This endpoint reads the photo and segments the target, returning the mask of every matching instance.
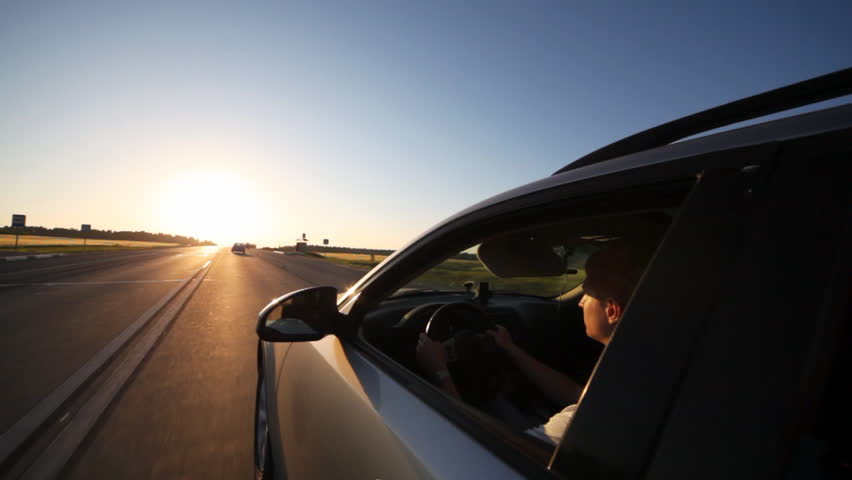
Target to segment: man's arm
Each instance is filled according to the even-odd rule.
[[[425,333],[421,333],[418,342],[416,352],[417,360],[422,369],[428,373],[439,387],[447,393],[456,398],[461,399],[459,392],[447,368],[447,364],[448,356],[443,344],[434,341],[430,338]]]
[[[583,387],[579,385],[569,377],[555,370],[539,361],[514,343],[508,331],[503,326],[498,325],[497,330],[488,331],[494,338],[497,345],[512,359],[515,364],[546,396],[559,405],[569,405],[577,402],[582,392]]]

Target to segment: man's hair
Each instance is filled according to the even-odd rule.
[[[585,293],[599,300],[611,298],[618,302],[622,307],[626,306],[644,270],[645,265],[653,252],[653,249],[647,246],[635,246],[619,240],[605,246],[601,249],[590,255],[586,262],[586,278],[583,285]]]

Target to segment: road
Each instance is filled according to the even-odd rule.
[[[0,432],[8,429],[113,339],[210,261],[203,280],[89,433],[62,470],[62,478],[241,478],[252,476],[252,428],[256,373],[256,337],[253,331],[257,313],[270,300],[286,292],[314,285],[333,285],[343,290],[353,284],[365,272],[314,259],[253,250],[244,255],[200,247],[123,253],[95,254],[0,264],[0,387],[6,394],[0,414]]]

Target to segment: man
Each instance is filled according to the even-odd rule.
[[[604,344],[608,344],[642,273],[647,253],[644,249],[638,249],[624,243],[615,243],[592,254],[586,261],[586,279],[583,285],[584,294],[579,303],[582,309],[586,333],[589,337]],[[527,430],[527,433],[555,444],[559,442],[572,417],[583,388],[569,377],[542,363],[514,343],[508,331],[503,327],[498,325],[496,330],[489,331],[496,343],[528,378],[547,396],[555,403],[568,406],[550,418],[547,423]],[[430,373],[440,387],[451,395],[460,398],[457,388],[447,369],[448,356],[445,347],[421,332],[416,352],[418,362],[423,370]]]

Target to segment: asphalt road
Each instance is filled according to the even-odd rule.
[[[187,248],[153,252],[116,253],[37,260],[0,265],[0,391],[7,392],[0,415],[0,432],[6,429],[118,333],[208,260],[215,260],[201,285],[102,417],[63,472],[63,478],[247,478],[252,475],[252,428],[256,375],[256,344],[254,329],[257,312],[272,299],[286,292],[314,285],[333,285],[345,290],[365,272],[314,259],[255,250],[243,255],[201,248]]]
[[[97,352],[111,339],[172,289],[191,272],[203,264],[215,252],[198,248],[184,248],[155,251],[83,255],[0,264],[0,383],[0,391],[5,392],[0,418],[0,431],[4,431]]]

